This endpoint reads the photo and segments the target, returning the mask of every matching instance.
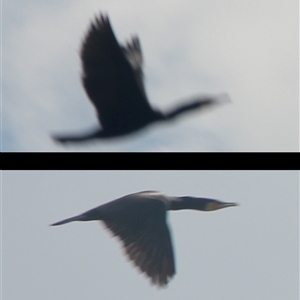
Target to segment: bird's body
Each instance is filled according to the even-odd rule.
[[[101,129],[82,135],[53,136],[54,140],[61,143],[76,142],[81,142],[96,139],[101,139],[122,136],[137,131],[154,122],[169,120],[174,118],[181,114],[191,110],[207,107],[220,102],[220,97],[212,96],[208,96],[196,97],[189,103],[184,104],[168,113],[163,113],[151,107],[147,98],[144,86],[143,71],[142,72],[143,57],[139,41],[137,37],[133,37],[131,41],[124,46],[119,45],[111,27],[108,17],[101,14],[91,25],[82,44],[81,52],[82,70],[83,68],[82,79],[83,85],[88,96],[97,111],[98,120],[101,125]]]
[[[175,264],[170,233],[166,221],[166,214],[167,210],[195,209],[197,210],[210,211],[237,205],[236,203],[226,203],[211,199],[206,198],[184,197],[171,197],[155,191],[146,191],[137,193],[130,194],[97,207],[77,216],[52,224],[52,226],[60,225],[75,221],[87,221],[98,220],[103,221],[105,225],[114,235],[119,237],[124,247],[126,253],[139,269],[151,279],[152,283],[161,286],[165,286],[175,273]]]

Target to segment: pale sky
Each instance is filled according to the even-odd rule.
[[[230,0],[225,1],[195,0],[184,1],[136,0],[125,1],[115,0],[97,0],[35,1],[5,0],[3,4],[3,65],[2,104],[3,112],[2,151],[299,151],[299,101],[298,0],[281,1],[277,0],[246,1]],[[56,145],[50,138],[51,133],[72,133],[89,131],[97,125],[96,114],[81,85],[79,51],[83,39],[92,18],[101,11],[108,13],[117,38],[122,43],[136,33],[140,38],[145,60],[146,89],[152,106],[165,111],[191,96],[204,93],[229,93],[232,102],[201,113],[194,112],[171,123],[155,125],[135,135],[110,141],[102,141],[78,146],[64,147]]]
[[[11,172],[4,171],[2,175],[2,299],[82,300],[151,299],[176,300],[188,299],[241,300],[265,299],[280,300],[299,300],[299,172],[255,171],[248,172],[242,171],[133,171],[55,172]],[[149,281],[134,268],[124,255],[120,243],[98,222],[77,222],[55,227],[47,226],[52,223],[80,213],[126,194],[150,189],[161,191],[169,195],[180,196],[184,195],[209,197],[228,202],[237,202],[241,205],[213,212],[185,211],[168,212],[168,222],[171,232],[175,254],[177,274],[166,289],[158,289],[150,285]]]

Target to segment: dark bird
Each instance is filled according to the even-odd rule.
[[[212,211],[232,206],[236,206],[236,203],[227,203],[212,199],[191,197],[187,196],[179,197],[168,196],[156,191],[145,191],[127,195],[105,204],[97,207],[77,216],[60,221],[50,225],[52,226],[61,225],[69,222],[78,221],[86,221],[101,220],[110,231],[121,240],[126,253],[138,268],[150,278],[152,283],[158,286],[165,286],[168,282],[175,274],[175,264],[170,233],[166,221],[166,214],[167,210],[172,210],[191,209],[205,211]]]
[[[191,101],[171,110],[169,113],[164,113],[151,107],[149,103],[145,92],[142,67],[143,59],[139,39],[135,36],[124,46],[119,45],[114,34],[107,16],[101,14],[91,24],[83,42],[81,50],[82,72],[82,79],[83,85],[88,96],[96,109],[98,118],[101,128],[85,134],[61,136],[52,136],[55,141],[62,143],[87,141],[94,139],[99,139],[122,136],[137,131],[154,122],[171,120],[183,113],[193,110],[214,105],[221,102],[224,95],[195,97]]]

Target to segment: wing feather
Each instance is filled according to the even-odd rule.
[[[165,286],[175,273],[175,266],[170,233],[166,223],[165,218],[156,219],[147,218],[139,222],[138,227],[126,222],[104,221],[104,223],[111,232],[121,240],[126,254],[133,263],[138,267],[140,271],[144,273],[150,278],[152,283],[159,286]]]

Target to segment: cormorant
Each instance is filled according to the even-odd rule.
[[[101,205],[82,214],[51,224],[51,226],[61,225],[69,222],[78,221],[89,221],[98,220],[103,221],[106,227],[116,236],[121,240],[126,253],[138,268],[150,278],[152,283],[158,286],[165,286],[168,282],[175,274],[175,264],[170,233],[166,221],[166,214],[167,210],[171,210],[192,209],[204,211],[211,211],[237,205],[236,203],[227,203],[212,199],[191,197],[187,196],[181,197],[176,197],[168,196],[156,191],[145,191],[127,195],[105,204]]]
[[[97,111],[97,115],[101,128],[85,134],[69,135],[52,135],[54,140],[61,143],[76,142],[81,142],[95,139],[99,139],[122,136],[137,131],[153,122],[170,120],[185,112],[217,104],[223,101],[223,95],[215,96],[202,96],[194,97],[191,101],[176,108],[167,113],[164,113],[151,107],[149,103],[145,92],[142,67],[143,59],[139,39],[135,36],[123,46],[119,45],[114,34],[107,16],[100,14],[91,24],[83,42],[81,50],[82,72],[82,79],[83,85],[88,96]]]

